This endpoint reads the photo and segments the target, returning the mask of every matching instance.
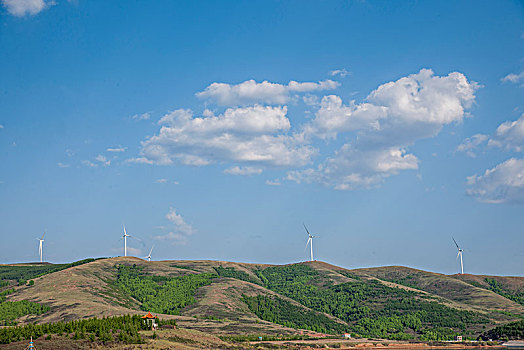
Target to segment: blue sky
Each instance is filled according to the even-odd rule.
[[[0,0],[0,263],[38,260],[38,238],[45,229],[44,260],[58,262],[122,254],[122,224],[133,237],[129,239],[130,252],[143,258],[154,244],[153,259],[212,259],[248,262],[286,263],[306,260],[304,222],[318,237],[314,239],[315,258],[349,268],[389,265],[403,265],[444,273],[458,272],[453,235],[464,248],[465,273],[524,275],[524,5],[517,1],[413,1],[405,2],[329,1],[241,1],[231,2]]]

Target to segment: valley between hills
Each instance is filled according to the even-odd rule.
[[[515,339],[520,338],[524,327],[524,277],[512,277],[469,275],[446,275],[398,266],[357,269],[346,269],[318,261],[284,265],[271,265],[213,261],[148,261],[131,257],[91,259],[71,264],[22,264],[0,265],[0,344],[7,349],[24,349],[28,328],[22,331],[24,325],[71,322],[77,328],[53,333],[48,328],[34,333],[39,341],[38,349],[55,348],[92,348],[94,343],[99,348],[225,348],[288,347],[305,348],[315,346],[307,342],[320,338],[332,338],[324,346],[354,346],[367,341],[391,344],[417,342],[432,343],[452,340],[459,335],[466,339]],[[161,326],[157,332],[147,331],[117,330],[115,325],[107,334],[90,334],[87,323],[81,329],[75,322],[79,320],[106,318],[127,315],[145,315],[148,311],[160,318]],[[353,340],[341,344],[343,333],[351,334]],[[518,331],[514,334],[500,331],[505,326]],[[281,341],[266,344],[268,340]],[[18,336],[13,329],[20,329]],[[256,342],[261,336],[263,343]]]

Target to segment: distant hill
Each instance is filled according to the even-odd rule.
[[[174,318],[181,327],[218,335],[322,333],[340,334],[346,331],[359,336],[390,339],[446,340],[459,334],[473,338],[497,326],[521,320],[524,316],[524,307],[520,299],[524,290],[524,278],[468,275],[445,275],[397,266],[349,270],[318,261],[286,265],[251,264],[217,261],[162,261],[148,262],[134,257],[120,257],[57,265],[0,265],[0,296],[4,301],[0,306],[0,321],[6,324],[35,322],[40,323],[139,313],[150,311],[165,319]],[[38,303],[22,307],[21,302]]]

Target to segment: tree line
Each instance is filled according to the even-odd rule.
[[[10,344],[8,343],[24,340],[28,340],[32,337],[36,339],[46,335],[70,336],[74,339],[85,339],[91,341],[110,342],[117,341],[125,343],[144,343],[143,339],[138,332],[150,328],[138,315],[128,315],[105,318],[93,318],[82,320],[41,324],[29,324],[22,326],[0,328],[0,344]]]

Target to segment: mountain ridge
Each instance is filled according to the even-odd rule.
[[[133,257],[118,257],[92,261],[33,278],[34,284],[17,286],[12,279],[3,289],[11,288],[15,290],[6,296],[7,302],[28,301],[43,304],[51,309],[42,315],[25,315],[16,319],[19,324],[34,322],[41,323],[88,318],[142,313],[149,297],[143,296],[139,286],[148,285],[158,293],[152,300],[157,302],[168,284],[187,279],[190,286],[192,277],[183,276],[205,276],[205,284],[195,289],[189,298],[190,302],[172,315],[155,312],[163,318],[177,320],[181,326],[218,334],[238,334],[263,332],[283,334],[292,334],[302,330],[328,332],[338,332],[343,329],[356,333],[382,334],[388,337],[425,337],[430,331],[443,332],[442,327],[431,323],[436,321],[435,315],[444,312],[454,333],[477,335],[486,329],[524,318],[524,306],[488,289],[488,282],[482,283],[486,279],[499,281],[503,293],[520,293],[524,287],[524,277],[516,277],[473,275],[447,275],[400,266],[348,269],[320,261],[293,263],[283,265],[204,260],[184,260],[148,261]],[[375,319],[390,326],[389,330],[368,323]],[[119,266],[127,266],[130,277],[124,281]],[[0,265],[0,273],[5,266],[17,269],[17,265]],[[336,308],[348,310],[343,312]]]

